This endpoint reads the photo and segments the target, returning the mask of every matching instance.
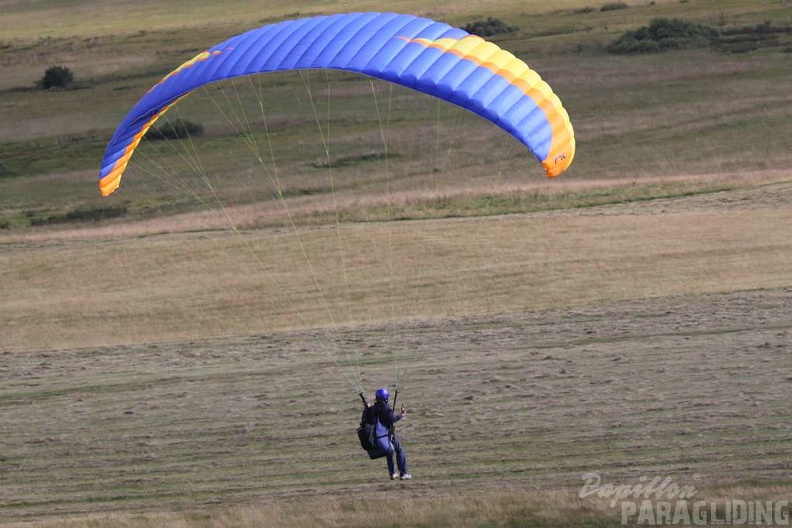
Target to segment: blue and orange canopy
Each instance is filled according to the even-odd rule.
[[[558,176],[572,163],[575,151],[574,133],[567,113],[548,85],[521,60],[494,44],[457,28],[425,18],[391,13],[352,13],[299,19],[268,25],[231,38],[201,53],[177,68],[148,91],[118,126],[106,149],[100,172],[100,190],[105,197],[116,189],[133,152],[149,128],[176,102],[194,90],[209,83],[246,75],[300,69],[332,69],[354,72],[402,85],[448,101],[488,119],[526,145],[543,165],[549,177]]]

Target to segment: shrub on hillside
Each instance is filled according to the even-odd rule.
[[[501,20],[495,18],[489,17],[485,20],[481,20],[472,22],[462,27],[462,29],[468,32],[468,33],[482,37],[489,37],[498,34],[514,32],[518,30],[519,28],[515,26],[510,26]]]
[[[621,54],[646,53],[663,51],[675,49],[683,49],[708,46],[718,38],[718,32],[713,28],[679,19],[657,18],[652,20],[650,24],[637,30],[626,32],[610,44],[607,49],[611,53]]]
[[[15,173],[7,163],[2,160],[0,160],[0,178],[15,176]]]
[[[66,213],[58,214],[52,214],[43,218],[30,218],[30,225],[37,226],[66,223],[78,221],[91,221],[95,222],[101,220],[120,217],[126,215],[128,211],[126,206],[121,205],[117,206],[92,207],[82,208],[78,208]]]
[[[38,86],[44,89],[59,88],[68,88],[74,81],[74,76],[69,68],[62,66],[52,66],[47,69],[41,79],[37,83]]]
[[[611,11],[616,10],[627,9],[629,6],[623,2],[619,1],[620,2],[613,2],[605,4],[600,8],[600,12]]]
[[[177,139],[182,139],[202,135],[204,130],[203,125],[186,120],[181,119],[177,119],[172,122],[168,122],[160,126],[155,126],[147,133],[145,137],[150,140]]]

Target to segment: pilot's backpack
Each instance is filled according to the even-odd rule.
[[[390,431],[380,421],[376,416],[373,423],[361,423],[358,429],[358,436],[362,447],[368,454],[371,459],[379,458],[387,455],[393,452],[393,446],[390,440]]]

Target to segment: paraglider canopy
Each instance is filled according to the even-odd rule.
[[[299,69],[330,69],[354,72],[402,85],[447,101],[469,110],[496,124],[525,145],[542,164],[549,178],[557,176],[569,167],[575,155],[574,133],[567,114],[559,99],[542,79],[521,60],[492,43],[446,24],[415,16],[390,13],[352,13],[292,20],[264,26],[233,37],[197,55],[168,74],[145,94],[118,126],[106,149],[100,172],[100,190],[105,197],[115,190],[135,149],[147,131],[166,111],[183,97],[206,84],[246,75]]]

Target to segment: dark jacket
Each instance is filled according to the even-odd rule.
[[[402,418],[401,414],[395,414],[389,405],[384,402],[376,401],[374,404],[364,410],[362,415],[361,422],[364,423],[374,423],[375,419],[379,418],[380,423],[384,426],[389,429]]]

